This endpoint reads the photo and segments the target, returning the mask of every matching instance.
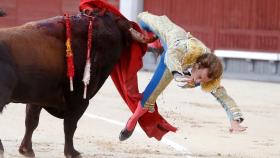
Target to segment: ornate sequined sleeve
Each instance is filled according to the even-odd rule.
[[[182,61],[183,56],[184,58],[184,52],[183,52],[178,48],[168,48],[166,53],[165,56],[165,63],[170,71],[171,72],[176,71],[180,73],[181,74],[183,74]]]
[[[241,122],[244,120],[243,116],[240,109],[239,108],[236,104],[236,103],[227,93],[224,87],[223,86],[219,86],[215,91],[211,92],[211,93],[218,101],[223,107],[225,110],[227,114],[229,119],[231,120],[235,120]]]

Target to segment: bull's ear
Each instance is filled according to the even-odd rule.
[[[0,7],[0,17],[6,16],[7,15]]]

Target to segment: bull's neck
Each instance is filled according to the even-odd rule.
[[[83,16],[85,15],[78,14],[75,16],[70,17],[71,28],[72,32],[74,35],[75,36],[83,36],[87,37],[88,31],[89,21],[89,17]]]

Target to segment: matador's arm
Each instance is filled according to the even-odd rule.
[[[240,123],[244,120],[243,114],[242,114],[240,109],[239,108],[236,104],[234,100],[228,95],[224,87],[222,86],[221,86],[217,88],[217,89],[210,93],[218,100],[218,101],[223,107],[225,110],[227,114],[229,119],[232,121],[232,120],[237,121]]]

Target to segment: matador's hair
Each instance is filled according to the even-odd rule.
[[[215,54],[211,53],[205,53],[198,57],[198,58],[196,62],[198,64],[198,68],[208,68],[208,77],[212,79],[217,79],[221,77],[223,73],[223,68],[222,64],[220,60]]]

